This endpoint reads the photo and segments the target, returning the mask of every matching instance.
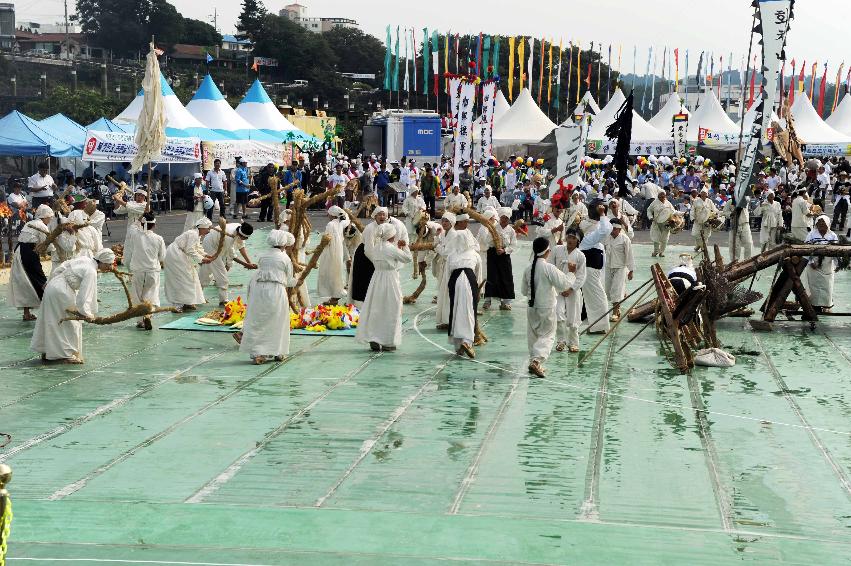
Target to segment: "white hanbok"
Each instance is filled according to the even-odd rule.
[[[816,307],[828,308],[833,306],[833,294],[835,273],[838,259],[829,257],[810,257],[805,272],[804,282],[809,293],[812,305]],[[836,234],[829,230],[823,237],[816,227],[810,232],[805,240],[806,244],[817,244],[828,245],[832,242],[839,242]]]
[[[126,256],[127,249],[132,243],[132,237],[137,233],[141,232],[142,228],[139,221],[141,217],[146,211],[147,206],[146,202],[138,203],[132,200],[115,209],[115,214],[127,214],[127,222],[124,246],[124,253]],[[194,226],[194,222],[191,224]]]
[[[722,216],[731,220],[731,228],[728,235],[728,248],[731,262],[746,260],[753,256],[753,243],[750,225],[750,215],[747,207],[742,208],[739,213],[739,218],[736,230],[732,229],[732,224],[735,213],[735,206],[731,199],[723,204],[721,212]]]
[[[202,187],[197,186],[193,186],[193,197],[194,203],[192,211],[187,213],[183,230],[185,232],[193,228],[204,215],[203,200],[195,200],[204,196]]]
[[[159,287],[161,267],[166,257],[166,247],[162,236],[150,230],[140,230],[134,234],[131,244],[124,256],[124,262],[128,267],[132,276],[130,289],[132,299],[135,304],[146,302],[155,307],[160,307]]]
[[[333,218],[328,222],[325,232],[331,239],[327,246],[323,249],[319,259],[319,268],[317,282],[317,299],[323,302],[333,298],[340,298],[346,295],[345,287],[347,282],[345,263],[345,255],[343,230],[351,223],[348,218],[341,219]]]
[[[228,223],[226,227],[224,236],[219,230],[211,230],[205,237],[202,243],[205,254],[209,256],[215,255],[221,237],[226,238],[220,255],[213,261],[208,264],[200,265],[199,276],[202,286],[208,284],[211,276],[218,290],[219,302],[228,302],[229,271],[236,253],[244,247],[244,240],[236,234],[241,223]]]
[[[608,298],[613,305],[622,302],[625,296],[625,291],[628,274],[635,270],[635,266],[631,241],[622,230],[615,239],[610,235],[603,241],[606,253],[605,276],[605,285]]]
[[[47,284],[42,300],[41,311],[31,341],[30,350],[43,354],[47,360],[59,360],[77,357],[82,359],[82,321],[59,321],[68,316],[67,309],[76,309],[81,315],[94,317],[98,312],[97,291],[97,262],[90,257],[79,257],[65,262],[57,268],[53,278]]]
[[[198,267],[204,258],[205,254],[197,228],[192,228],[178,236],[166,249],[164,263],[164,273],[165,277],[164,286],[165,297],[168,304],[179,306],[202,304],[206,302],[198,274]]]
[[[450,318],[449,341],[457,348],[464,344],[471,346],[475,338],[476,308],[474,297],[477,291],[472,288],[470,279],[462,272],[452,281],[453,271],[468,269],[472,270],[476,282],[481,280],[481,260],[479,254],[478,243],[469,230],[456,230],[448,243],[450,251],[447,261],[447,267],[449,274],[449,284],[453,286],[452,310]]]
[[[399,270],[412,261],[412,256],[408,248],[400,249],[394,242],[384,241],[374,247],[372,260],[375,267],[360,314],[360,318],[356,333],[356,339],[363,343],[375,342],[382,346],[397,347],[401,342],[402,293],[399,278]]]
[[[575,280],[574,274],[563,272],[552,263],[538,259],[525,269],[522,281],[522,293],[531,299],[532,284],[531,280],[532,266],[535,266],[535,278],[534,282],[535,298],[535,303],[527,308],[527,343],[529,351],[529,362],[544,362],[548,359],[556,338],[557,324],[557,294],[567,290]]]
[[[583,250],[598,249],[603,255],[603,267],[599,269],[594,268],[586,264],[586,278],[582,289],[588,324],[592,326],[588,329],[588,333],[603,333],[609,331],[609,319],[605,314],[608,309],[608,300],[604,285],[605,249],[602,243],[612,230],[612,226],[607,217],[602,217],[595,228],[587,232],[585,238],[580,242],[579,249]]]
[[[791,236],[797,240],[804,241],[809,234],[812,227],[812,219],[810,215],[810,202],[806,200],[803,196],[799,195],[792,201],[791,230]]]
[[[448,244],[454,231],[451,227],[449,232],[439,234],[435,241],[435,258],[432,267],[432,273],[437,281],[436,291],[437,295],[435,318],[438,325],[448,324],[449,320],[449,303],[448,284],[449,274],[447,260],[450,250]]]
[[[29,244],[36,246],[45,241],[49,232],[46,225],[39,219],[28,221],[21,231],[18,237],[18,243],[13,254],[8,293],[8,305],[17,308],[36,308],[41,304],[41,300],[28,275],[21,256],[22,252],[20,244]]]
[[[290,330],[290,312],[287,288],[293,286],[296,282],[291,261],[285,252],[274,247],[259,257],[257,262],[258,266],[247,287],[246,313],[243,325],[243,335],[239,350],[248,353],[251,358],[262,356],[281,357],[289,354]]]
[[[650,235],[654,246],[654,253],[664,255],[670,235],[670,228],[667,223],[675,212],[674,208],[670,201],[666,200],[663,202],[656,198],[650,204],[647,209],[647,216],[651,223]]]
[[[568,263],[575,263],[574,280],[570,286],[572,293],[567,298],[558,294],[556,311],[557,319],[557,340],[567,342],[568,346],[579,347],[579,328],[581,324],[581,314],[583,302],[582,288],[586,278],[586,262],[585,255],[577,248],[571,251],[567,250],[565,245],[555,247],[553,254],[553,263],[565,274],[570,273]]]
[[[770,203],[768,201],[762,202],[755,212],[755,216],[762,218],[760,229],[760,246],[762,251],[770,249],[776,246],[778,235],[784,224],[781,205],[779,201],[775,200]]]
[[[690,214],[692,221],[693,219],[692,234],[694,238],[696,248],[702,248],[704,240],[708,246],[712,232],[712,227],[706,224],[713,215],[719,213],[715,204],[711,199],[696,198],[694,202]]]

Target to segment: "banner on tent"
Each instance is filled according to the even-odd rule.
[[[675,156],[674,140],[665,140],[667,141],[649,142],[631,142],[629,151],[630,155],[640,155]],[[611,140],[589,140],[586,145],[586,152],[589,154],[595,154],[614,155],[617,142],[616,138]]]
[[[672,118],[672,133],[675,146],[675,155],[682,158],[687,150],[688,115],[677,113]]]
[[[556,174],[550,185],[550,194],[554,194],[559,188],[565,188],[569,185],[578,186],[582,167],[581,161],[585,154],[583,150],[586,144],[587,127],[580,124],[571,124],[559,126],[555,131],[555,136],[557,147],[557,165]]]
[[[847,156],[851,154],[851,144],[804,144],[802,150],[804,156],[811,157]]]
[[[726,134],[715,132],[710,129],[704,128],[699,128],[698,137],[698,145],[720,150],[734,150],[738,148],[740,139],[738,135],[734,134]]]
[[[135,135],[131,133],[87,130],[86,135],[86,143],[83,149],[82,159],[86,161],[105,162],[131,162],[138,152],[138,147],[135,142]],[[201,160],[201,141],[197,138],[168,137],[160,158],[152,160],[156,163],[195,163]]]
[[[235,161],[236,157],[243,157],[251,167],[263,166],[269,163],[279,165],[286,164],[285,159],[284,144],[263,143],[246,140],[237,141],[225,141],[203,142],[203,169],[209,169],[213,167],[213,160],[220,159],[224,167],[230,167]]]

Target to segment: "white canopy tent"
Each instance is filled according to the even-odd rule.
[[[510,110],[510,106],[504,95],[501,90],[498,90],[495,102],[493,120],[494,118],[494,124],[497,124],[502,117]]]
[[[714,134],[721,136],[738,139],[740,131],[739,127],[724,111],[714,91],[708,90],[703,95],[698,107],[689,117],[688,129],[686,138],[689,143],[697,143],[699,136],[700,128],[708,129]]]
[[[805,93],[798,93],[790,109],[794,120],[794,125],[798,138],[805,144],[834,144],[851,142],[851,136],[847,135],[836,130],[824,122],[813,107],[811,102]]]
[[[494,126],[493,137],[493,146],[496,148],[534,143],[538,142],[548,135],[557,126],[540,109],[534,101],[529,90],[525,87],[521,92],[512,106]]]
[[[215,84],[211,76],[207,73],[192,99],[186,106],[186,110],[207,127],[229,131],[249,130],[254,127],[240,116],[236,112],[227,102],[219,89]]]
[[[622,91],[618,87],[613,94],[610,100],[606,105],[595,117],[588,135],[588,140],[606,140],[605,130],[615,121],[618,112],[626,99]],[[631,143],[671,140],[671,135],[658,130],[646,122],[638,113],[633,110],[632,134]]]
[[[647,122],[653,127],[662,132],[672,132],[673,116],[677,114],[684,114],[689,115],[689,112],[684,105],[678,94],[673,93],[659,111]]]
[[[255,80],[236,109],[236,113],[254,128],[282,132],[293,131],[302,132],[286,119],[276,107],[266,92],[259,80]]]
[[[755,109],[755,103],[745,114],[739,126],[742,132],[743,137],[747,136],[753,124],[756,114]],[[770,124],[776,122],[785,128],[785,120],[782,120],[773,110],[772,112]]]
[[[597,102],[591,94],[590,90],[585,92],[576,108],[581,108],[584,104],[585,112],[590,111],[592,114],[597,115],[601,113],[601,109]],[[576,113],[576,109],[574,109],[574,113]]]
[[[842,98],[842,99],[834,111],[826,120],[826,124],[841,133],[847,135],[851,135],[851,96],[847,95]]]
[[[183,130],[190,130],[196,128],[205,129],[204,125],[187,110],[180,101],[163,76],[160,77],[166,115],[166,127]],[[135,127],[137,121],[144,102],[144,93],[140,90],[134,100],[112,121],[119,125],[129,124]]]

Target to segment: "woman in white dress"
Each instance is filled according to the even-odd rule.
[[[114,253],[108,248],[102,248],[94,258],[82,256],[65,262],[57,268],[55,275],[47,285],[42,299],[41,316],[37,322],[31,341],[30,350],[40,353],[43,361],[60,361],[64,363],[77,364],[83,363],[82,348],[82,321],[59,321],[68,316],[67,309],[75,309],[88,320],[94,318],[98,312],[97,285],[97,273],[111,270],[115,259]]]
[[[206,303],[198,273],[198,266],[209,263],[210,257],[206,255],[201,241],[210,231],[212,224],[210,220],[202,216],[192,229],[186,231],[177,237],[166,249],[163,273],[165,277],[164,290],[167,303],[176,306],[179,312],[195,310],[195,305]]]
[[[132,200],[125,201],[121,193],[117,193],[112,197],[117,206],[115,214],[127,214],[127,224],[124,244],[125,252],[127,247],[132,243],[132,238],[136,233],[141,231],[141,225],[139,221],[141,217],[147,210],[147,204],[148,192],[141,188],[136,188],[132,194]]]
[[[31,309],[39,308],[47,279],[42,267],[40,258],[34,247],[44,242],[49,234],[48,225],[54,214],[53,210],[47,205],[40,205],[35,212],[35,219],[28,222],[21,231],[18,237],[18,242],[14,252],[10,275],[8,301],[9,305],[16,308],[23,309],[23,321],[35,321],[36,317],[32,314]]]
[[[392,224],[386,223],[379,226],[376,235],[378,242],[375,247],[373,264],[375,268],[360,315],[360,320],[355,337],[359,342],[368,343],[373,351],[395,351],[401,341],[402,292],[399,280],[399,271],[406,264],[412,261],[411,252],[404,243],[396,244],[396,229]]]
[[[436,309],[435,317],[438,330],[448,330],[449,316],[449,302],[448,283],[449,273],[447,263],[447,259],[450,251],[448,245],[454,232],[454,227],[456,220],[456,214],[445,211],[441,218],[442,232],[435,238],[435,256],[432,268],[432,274],[437,279],[436,295],[435,299]]]
[[[240,351],[248,354],[256,365],[266,363],[270,357],[279,362],[289,353],[290,329],[290,313],[287,289],[295,284],[297,279],[294,275],[292,263],[285,249],[292,246],[295,241],[293,235],[283,230],[271,230],[267,238],[267,242],[271,248],[257,260],[258,270],[252,277],[247,288],[247,306],[242,332],[235,335],[235,339],[240,343]]]
[[[328,208],[328,213],[332,218],[327,224],[325,232],[331,239],[327,246],[323,249],[319,259],[319,271],[317,281],[317,292],[318,300],[331,304],[336,304],[346,293],[345,245],[343,232],[350,222],[349,218],[341,208],[335,205]]]
[[[159,289],[160,285],[160,275],[166,252],[166,248],[163,237],[153,231],[157,221],[152,213],[148,212],[141,217],[141,224],[144,230],[136,232],[122,262],[128,267],[132,277],[130,289],[134,304],[148,303],[155,307],[160,307]],[[153,329],[151,315],[146,315],[138,322],[137,327],[149,331]]]
[[[527,312],[527,343],[529,351],[529,361],[528,372],[537,377],[545,377],[545,370],[543,364],[549,357],[556,337],[557,319],[557,295],[567,292],[576,277],[572,274],[563,272],[547,260],[551,252],[549,238],[539,237],[533,241],[533,259],[531,265],[526,268],[522,281],[522,293],[529,298]]]
[[[810,294],[810,301],[817,311],[826,312],[833,306],[833,294],[835,273],[837,265],[837,258],[825,257],[810,257],[805,273],[806,286]],[[815,226],[805,239],[805,243],[815,245],[829,245],[833,243],[838,243],[838,236],[830,230],[830,218],[825,215],[821,215],[816,218]]]
[[[204,204],[205,196],[203,190],[203,177],[200,172],[193,175],[192,201],[191,206],[185,220],[184,228],[184,232],[191,229],[204,214]]]

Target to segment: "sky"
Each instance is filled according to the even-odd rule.
[[[723,54],[726,68],[731,51],[736,69],[748,51],[752,18],[751,0],[709,0],[701,2],[685,2],[681,0],[653,0],[642,2],[631,0],[491,0],[487,3],[452,0],[435,0],[394,4],[385,0],[301,0],[307,8],[307,17],[347,17],[357,20],[363,30],[383,40],[387,25],[415,28],[421,38],[423,26],[442,32],[530,35],[540,38],[580,41],[586,48],[591,41],[607,45],[623,46],[622,73],[630,73],[633,68],[633,46],[638,46],[636,68],[639,75],[645,74],[649,47],[660,53],[665,47],[680,49],[681,63],[686,48],[690,53],[690,71],[694,72],[699,51],[713,52],[716,59]],[[846,0],[798,0],[788,40],[787,58],[810,63],[818,61],[820,74],[826,60],[832,75],[847,55],[851,64],[851,51],[846,40],[847,22],[851,20],[851,3]],[[217,9],[219,32],[233,33],[242,2],[238,0],[170,0],[184,16],[212,22],[213,7]],[[17,20],[49,23],[63,19],[63,0],[20,0],[16,2]],[[266,9],[276,13],[290,2],[281,0],[265,0]],[[70,10],[75,0],[68,0]]]

